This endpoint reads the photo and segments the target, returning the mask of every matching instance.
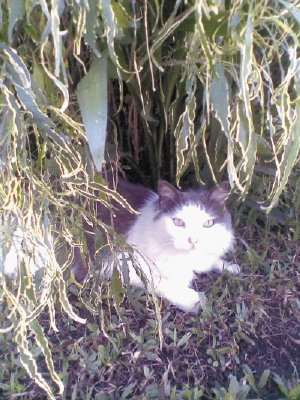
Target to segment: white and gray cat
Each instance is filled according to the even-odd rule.
[[[157,194],[143,187],[120,180],[116,189],[140,214],[136,216],[114,203],[115,212],[113,216],[101,207],[98,211],[98,216],[104,223],[111,223],[116,231],[125,235],[128,243],[135,249],[136,259],[145,276],[156,293],[186,312],[194,312],[198,309],[199,298],[197,292],[190,288],[195,273],[208,272],[215,269],[219,271],[226,269],[234,273],[239,273],[239,268],[237,264],[228,264],[223,259],[224,254],[232,249],[234,241],[230,215],[224,204],[228,194],[229,184],[224,182],[212,189],[193,189],[185,191],[180,191],[166,181],[159,181]],[[130,283],[136,286],[144,286],[133,265],[129,261],[129,271]],[[75,252],[75,265],[77,257]]]

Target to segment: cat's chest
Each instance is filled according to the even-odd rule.
[[[189,252],[185,252],[173,254],[169,253],[165,254],[161,253],[159,257],[154,261],[161,273],[167,277],[171,277],[175,273],[180,275],[181,272],[190,271],[192,273],[196,271],[201,272],[205,272],[211,269],[217,261],[218,257],[211,255],[191,251]]]
[[[213,265],[215,265],[218,259],[218,256],[205,254],[195,251],[178,251],[170,249],[156,248],[156,249],[148,243],[146,246],[141,245],[138,249],[138,252],[142,255],[141,260],[143,260],[142,264],[144,272],[151,270],[151,273],[155,279],[165,279],[174,281],[177,281],[179,285],[183,282],[188,282],[192,281],[195,272],[206,272],[212,269]],[[149,263],[144,267],[144,260],[150,260],[154,264]]]

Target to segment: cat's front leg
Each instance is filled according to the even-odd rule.
[[[228,271],[233,274],[238,274],[241,270],[239,265],[233,262],[226,261],[221,258],[219,258],[209,255],[201,255],[198,261],[198,259],[193,262],[193,271],[196,273],[208,273],[214,270],[221,272],[225,271],[224,270]]]
[[[214,265],[214,266],[217,270],[221,272],[223,271],[227,271],[235,275],[239,274],[241,271],[241,270],[240,266],[236,263],[220,259]]]
[[[174,305],[186,312],[193,313],[197,313],[199,308],[199,300],[198,293],[192,289],[185,285],[179,285],[177,281],[163,279],[159,283],[154,289],[157,294],[171,302]]]

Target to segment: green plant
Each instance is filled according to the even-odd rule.
[[[281,377],[277,374],[274,374],[274,380],[278,386],[280,390],[280,391],[284,396],[284,400],[295,400],[299,399],[300,395],[300,383],[298,379],[296,381],[295,379],[287,380],[285,378]]]

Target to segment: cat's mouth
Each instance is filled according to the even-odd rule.
[[[195,250],[198,246],[197,247],[198,243],[198,239],[189,238],[188,240],[189,250]]]
[[[190,252],[194,252],[198,250],[199,250],[199,246],[195,245],[197,244],[192,244],[188,243],[185,247],[181,248],[183,251]]]

